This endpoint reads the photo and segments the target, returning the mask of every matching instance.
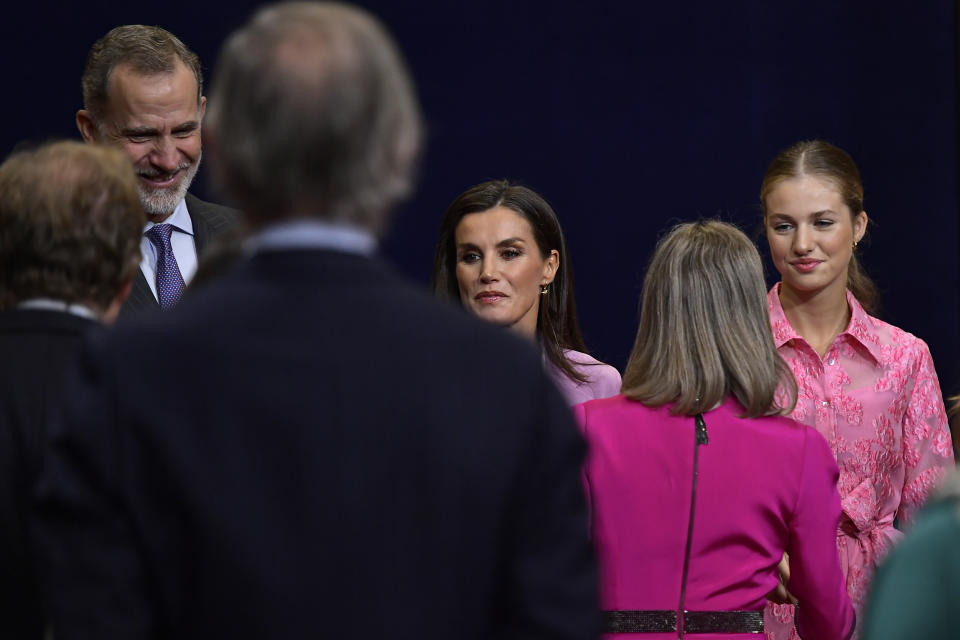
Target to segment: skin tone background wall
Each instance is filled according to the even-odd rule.
[[[862,172],[871,227],[859,253],[882,292],[882,317],[929,342],[945,394],[960,392],[960,332],[958,328],[956,21],[954,2],[933,0],[909,7],[861,0],[772,3],[759,1],[652,3],[495,0],[484,2],[363,0],[388,25],[408,57],[428,120],[428,138],[418,191],[397,213],[383,250],[409,276],[426,284],[442,212],[465,188],[488,178],[515,178],[541,192],[554,206],[564,226],[573,260],[581,322],[588,345],[596,356],[622,369],[634,338],[641,278],[657,237],[676,221],[715,216],[734,222],[763,243],[757,194],[764,170],[776,152],[799,139],[823,137],[850,152]],[[73,116],[81,104],[79,81],[89,45],[115,25],[136,22],[160,25],[175,33],[200,55],[209,82],[221,42],[259,4],[253,2],[163,3],[27,3],[0,19],[0,51],[6,61],[0,151],[6,154],[23,140],[37,142],[53,137],[78,138]],[[202,167],[194,193],[218,201]],[[771,283],[777,275],[763,249]]]

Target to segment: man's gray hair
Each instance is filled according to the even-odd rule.
[[[136,73],[143,75],[171,73],[175,70],[177,58],[194,74],[197,84],[197,100],[199,104],[202,93],[203,76],[198,57],[173,34],[159,27],[143,25],[123,25],[113,29],[94,43],[89,52],[81,82],[83,91],[84,107],[98,124],[103,122],[109,97],[109,81],[117,65],[130,64]]]
[[[402,56],[379,21],[361,9],[338,3],[289,2],[262,9],[224,44],[214,78],[207,123],[211,151],[219,181],[256,226],[289,217],[308,216],[352,223],[377,232],[382,229],[389,208],[410,191],[421,139],[421,113],[412,83]]]

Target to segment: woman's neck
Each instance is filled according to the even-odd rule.
[[[526,338],[534,342],[538,342],[538,315],[535,313],[532,314],[528,313],[514,323],[506,325],[513,332]]]
[[[835,339],[849,324],[851,312],[846,299],[846,287],[829,287],[813,292],[799,291],[781,282],[779,297],[784,313],[794,330],[810,344],[822,358]]]

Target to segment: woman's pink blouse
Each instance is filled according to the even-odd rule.
[[[907,525],[950,467],[954,466],[952,444],[938,380],[927,345],[921,339],[868,315],[849,290],[846,294],[852,317],[846,330],[838,335],[823,358],[792,328],[779,301],[779,283],[767,295],[774,342],[796,377],[799,397],[791,418],[816,428],[826,439],[836,459],[840,471],[838,487],[843,510],[838,535],[838,545],[848,592],[859,614],[865,598],[872,569],[885,552],[902,535],[893,524]],[[772,633],[768,627],[768,637],[788,638],[792,606],[771,607],[774,616],[787,624],[784,633]]]
[[[599,399],[614,396],[620,392],[621,382],[621,377],[618,371],[613,367],[597,360],[588,354],[573,350],[565,350],[564,354],[575,370],[582,374],[588,379],[584,382],[579,382],[568,377],[565,372],[548,360],[545,364],[546,371],[566,400],[568,405],[572,406],[593,399]]]

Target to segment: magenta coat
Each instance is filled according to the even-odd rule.
[[[847,638],[854,625],[854,614],[845,588],[836,545],[836,533],[841,511],[837,488],[838,468],[825,439],[814,429],[782,417],[747,419],[737,417],[744,410],[733,397],[704,415],[709,442],[700,446],[696,504],[685,610],[763,610],[767,595],[778,583],[776,567],[785,550],[791,555],[790,591],[801,601],[800,631],[807,638],[827,640]],[[620,395],[575,406],[574,410],[590,448],[583,474],[591,510],[590,525],[601,569],[601,607],[606,610],[643,609],[677,610],[680,595],[682,568],[689,520],[695,431],[694,417],[669,415],[669,407],[651,408]],[[696,634],[690,638],[757,639],[753,634]],[[676,638],[676,633],[670,633],[623,636],[650,638]]]

